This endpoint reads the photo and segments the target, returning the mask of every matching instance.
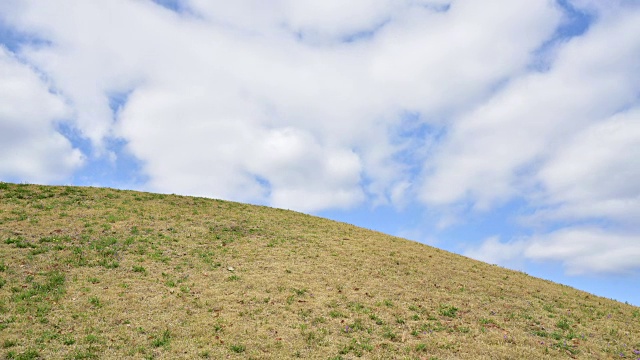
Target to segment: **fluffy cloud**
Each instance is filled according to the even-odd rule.
[[[627,226],[637,226],[636,222],[640,215],[640,108],[634,108],[616,115],[604,121],[593,124],[580,132],[563,147],[558,152],[540,171],[539,177],[546,190],[546,201],[554,205],[551,209],[540,212],[537,216],[547,218],[556,218],[573,220],[586,218],[605,219]]]
[[[530,178],[536,174],[540,163],[555,157],[566,144],[566,139],[594,124],[602,121],[636,101],[640,80],[637,58],[640,53],[640,11],[626,13],[621,11],[614,16],[602,20],[585,35],[574,39],[560,49],[549,71],[541,73],[535,72],[515,79],[489,101],[463,116],[451,127],[447,138],[426,166],[434,171],[427,174],[422,192],[422,199],[429,204],[445,204],[461,201],[469,201],[481,208],[488,208],[496,203],[530,191],[532,185]]]
[[[515,81],[486,105],[476,110],[455,125],[449,139],[435,159],[434,174],[426,179],[423,200],[434,204],[467,201],[484,208],[513,197],[523,197],[532,204],[533,214],[522,219],[524,223],[540,226],[549,225],[559,230],[505,243],[489,240],[477,248],[467,251],[470,256],[504,262],[518,258],[562,261],[570,273],[629,271],[640,268],[640,239],[637,221],[640,211],[640,110],[636,105],[640,88],[640,68],[636,59],[640,58],[640,9],[636,8],[603,11],[598,23],[583,36],[574,39],[562,47],[548,72],[529,75]],[[569,225],[577,222],[590,225]]]
[[[588,273],[611,274],[629,274],[636,273],[640,264],[638,258],[640,254],[639,240],[636,234],[624,232],[607,230],[594,226],[570,226],[565,228],[545,234],[510,241],[502,242],[496,237],[491,237],[483,241],[480,246],[467,249],[465,255],[483,261],[518,268],[524,267],[525,260],[537,262],[558,261],[562,263],[569,275],[580,275]]]
[[[181,1],[182,13],[174,13],[150,1],[98,1],[90,4],[71,0],[51,2],[11,2],[3,8],[6,23],[50,42],[50,46],[23,46],[19,53],[49,76],[76,111],[75,125],[98,151],[105,146],[105,139],[116,136],[126,140],[128,152],[140,159],[151,189],[261,202],[309,211],[357,205],[368,196],[378,203],[405,201],[414,174],[394,158],[416,140],[392,137],[407,112],[420,113],[423,120],[441,126],[446,116],[472,106],[490,95],[496,84],[526,69],[532,52],[552,34],[562,15],[558,8],[542,2],[499,1],[481,6],[476,1],[357,1],[347,4],[330,1],[304,4],[282,0],[267,6],[257,1],[229,2]],[[110,95],[130,94],[117,113],[109,106]]]
[[[484,240],[480,246],[466,250],[465,255],[478,260],[494,264],[499,264],[513,268],[519,268],[523,266],[522,261],[523,257],[523,253],[526,249],[526,243],[522,241],[507,242],[501,242],[499,237],[493,236]]]
[[[55,130],[56,122],[70,116],[70,111],[64,102],[57,96],[49,91],[48,86],[32,68],[23,64],[0,45],[0,107],[0,174],[0,178],[16,181],[42,182],[62,181],[83,163],[83,156],[79,150],[73,148],[68,140]]]
[[[636,234],[630,234],[613,231],[608,231],[595,227],[570,227],[539,237],[532,237],[524,251],[524,257],[536,260],[558,260],[563,262],[569,274],[598,273],[623,273],[636,271],[640,265],[640,240]]]

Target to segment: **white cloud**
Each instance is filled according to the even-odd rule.
[[[0,155],[0,179],[16,181],[18,180],[37,183],[63,180],[82,164],[83,156],[77,149],[73,149],[68,140],[55,130],[55,122],[63,119],[71,115],[67,106],[59,97],[49,91],[48,87],[31,68],[23,64],[10,54],[4,47],[0,46]]]
[[[576,226],[566,228],[548,233],[508,242],[502,242],[496,237],[487,238],[480,246],[467,248],[465,255],[479,260],[516,268],[521,267],[525,260],[537,262],[558,261],[562,263],[569,275],[580,275],[588,273],[607,274],[628,274],[636,272],[640,266],[640,239],[637,234],[604,230],[594,226]]]
[[[177,19],[169,13],[159,11],[158,7],[146,2],[118,0],[93,3],[69,0],[41,3],[23,3],[21,7],[7,9],[8,22],[35,34],[35,36],[50,41],[52,46],[23,47],[21,55],[50,77],[56,86],[72,105],[76,114],[75,120],[77,128],[92,141],[98,151],[103,151],[104,139],[112,134],[113,114],[109,106],[109,95],[114,92],[127,91],[147,79],[146,75],[160,63],[166,63],[157,72],[167,70],[175,61],[171,48],[178,40],[173,34],[177,29]],[[117,26],[112,22],[118,18]]]
[[[418,111],[428,119],[437,119],[469,108],[490,95],[493,87],[500,82],[522,71],[530,59],[531,54],[554,30],[560,20],[560,14],[555,8],[541,2],[501,1],[482,3],[471,1],[459,1],[452,4],[449,11],[442,13],[425,10],[408,12],[402,18],[382,29],[374,46],[370,74],[380,86],[383,97],[389,99],[400,108]]]
[[[377,203],[405,200],[412,174],[393,157],[404,146],[391,140],[390,132],[401,123],[404,111],[420,111],[426,121],[436,122],[487,97],[497,83],[525,70],[533,51],[556,29],[561,13],[548,2],[498,1],[480,6],[474,1],[456,1],[444,12],[444,2],[371,0],[346,3],[279,1],[267,6],[260,2],[208,2],[193,0],[186,3],[197,16],[176,14],[147,1],[118,0],[87,3],[70,0],[42,3],[33,1],[3,8],[7,23],[51,41],[51,47],[24,47],[20,54],[48,75],[75,109],[77,126],[99,150],[109,136],[120,136],[128,142],[128,150],[141,161],[151,189],[269,203],[273,205],[308,210],[352,206],[364,200],[365,192]],[[127,103],[116,116],[109,107],[109,93],[133,91]],[[370,38],[343,44],[338,39],[375,29]],[[287,151],[279,151],[274,142]]]
[[[490,260],[504,265],[519,258],[537,261],[561,261],[569,274],[600,273],[626,273],[636,271],[640,266],[640,239],[637,220],[640,216],[640,145],[640,110],[635,108],[616,115],[602,122],[595,123],[578,133],[561,148],[553,159],[544,164],[538,176],[545,189],[545,200],[549,206],[528,217],[528,221],[542,222],[561,221],[608,221],[609,226],[599,227],[595,225],[568,226],[546,234],[539,234],[526,239],[503,244],[493,239],[485,241],[480,247],[469,250],[465,255],[482,260]]]
[[[618,6],[599,13],[599,20],[582,36],[560,44],[547,72],[526,74],[514,80],[489,101],[470,112],[454,123],[441,146],[429,161],[421,196],[424,203],[440,206],[470,202],[476,209],[487,210],[514,198],[524,199],[535,212],[524,218],[526,224],[534,224],[541,233],[533,237],[500,242],[495,238],[486,239],[479,247],[467,250],[467,255],[504,264],[524,259],[561,261],[571,274],[625,272],[640,268],[640,239],[637,221],[640,214],[640,111],[637,106],[640,83],[640,8]],[[545,225],[558,229],[544,234]],[[592,225],[570,225],[577,223]]]
[[[455,122],[441,147],[427,164],[427,172],[421,196],[426,203],[439,205],[465,201],[471,201],[476,207],[485,209],[516,196],[528,196],[534,185],[532,181],[540,164],[554,158],[565,145],[567,138],[593,124],[600,122],[636,101],[640,82],[640,71],[636,59],[640,57],[640,12],[620,12],[601,20],[583,37],[573,39],[558,51],[557,58],[548,72],[527,74],[514,80],[493,98]]]
[[[556,206],[543,213],[546,218],[578,219],[585,218],[602,218],[634,226],[640,216],[640,108],[634,108],[592,125],[577,134],[562,147],[553,158],[543,166],[538,176],[546,191],[546,201]]]
[[[466,250],[464,255],[478,260],[493,264],[498,264],[512,268],[519,268],[522,266],[523,252],[526,248],[526,244],[524,241],[520,240],[507,243],[501,242],[499,236],[493,236],[486,239],[477,247],[471,247]]]
[[[640,268],[640,238],[636,235],[607,231],[594,227],[570,227],[542,236],[531,239],[524,253],[525,257],[536,260],[559,260],[563,262],[569,274],[598,273],[622,273],[634,271]]]
[[[364,198],[359,186],[361,167],[360,159],[356,154],[350,151],[338,148],[323,147],[311,134],[292,128],[285,128],[267,131],[251,142],[253,149],[245,159],[248,169],[269,181],[272,188],[271,201],[274,206],[289,208],[296,208],[308,211],[313,211],[333,206],[347,207],[359,202]]]
[[[344,40],[356,40],[359,36],[365,38],[396,18],[419,10],[440,11],[450,5],[450,1],[435,0],[355,0],[347,2],[336,0],[315,1],[279,0],[267,2],[256,0],[233,1],[186,0],[187,8],[210,21],[238,32],[264,35],[265,31],[297,38],[305,42],[317,45],[329,45]]]

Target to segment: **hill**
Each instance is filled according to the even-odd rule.
[[[425,245],[345,224],[284,210],[209,199],[97,188],[63,187],[0,183],[0,357],[12,359],[232,358],[274,359],[291,358],[332,359],[522,359],[568,358],[597,359],[640,359],[640,308],[605,299],[564,286],[439,250]]]

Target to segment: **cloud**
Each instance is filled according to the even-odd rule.
[[[328,43],[374,29],[390,19],[397,12],[411,7],[412,3],[408,1],[372,0],[355,0],[347,3],[335,0],[309,2],[303,3],[293,0],[278,0],[267,3],[258,0],[230,2],[215,2],[203,0],[189,0],[188,4],[191,9],[211,22],[223,25],[238,31],[261,33],[267,30],[289,32],[303,40],[318,43]],[[435,2],[426,0],[427,4]]]
[[[467,256],[482,261],[493,264],[498,264],[512,268],[518,268],[522,266],[523,257],[523,253],[526,249],[527,243],[523,241],[501,242],[499,236],[493,236],[484,240],[479,247],[469,247],[464,253]]]
[[[480,260],[509,265],[521,258],[536,261],[559,261],[563,263],[568,273],[574,275],[589,273],[616,274],[637,272],[640,267],[640,241],[637,220],[640,215],[640,163],[640,109],[634,108],[615,115],[604,121],[593,124],[575,135],[558,152],[555,157],[542,167],[538,176],[545,189],[544,206],[525,218],[526,222],[560,224],[557,230],[507,242],[500,242],[495,238],[485,240],[479,247],[467,249],[466,255]],[[577,222],[587,225],[568,225]]]
[[[553,219],[606,219],[623,225],[636,226],[636,221],[640,215],[640,108],[636,107],[617,114],[601,122],[595,123],[578,133],[561,148],[554,157],[540,169],[539,178],[545,189],[547,202],[554,206],[535,215]]]
[[[525,257],[536,260],[559,260],[563,262],[569,274],[598,273],[625,273],[635,271],[640,267],[640,239],[637,235],[607,231],[593,227],[570,227],[542,236],[531,239],[524,253]]]
[[[69,0],[41,3],[8,1],[2,5],[3,21],[37,40],[34,44],[27,42],[19,48],[19,56],[45,74],[73,108],[75,115],[73,119],[76,128],[93,143],[97,151],[104,151],[104,140],[111,135],[113,119],[112,110],[109,106],[109,94],[128,90],[140,82],[148,71],[159,58],[164,58],[164,62],[171,63],[170,51],[157,51],[168,47],[176,37],[170,36],[176,25],[176,19],[147,2],[116,0],[92,4]],[[113,26],[113,16],[119,19],[118,26]]]
[[[415,175],[411,167],[396,161],[397,154],[416,142],[411,136],[401,141],[393,136],[408,112],[421,113],[420,121],[439,127],[448,126],[451,115],[472,108],[492,94],[497,84],[525,71],[536,49],[552,34],[562,18],[560,9],[547,2],[499,1],[481,5],[474,1],[357,1],[346,4],[329,1],[303,5],[296,1],[277,1],[267,6],[258,1],[230,2],[181,1],[177,13],[149,1],[111,1],[86,3],[68,0],[42,3],[32,0],[3,6],[4,22],[47,41],[47,46],[22,45],[18,54],[48,76],[75,111],[74,125],[92,144],[96,153],[109,154],[107,139],[117,137],[127,142],[126,150],[139,159],[151,190],[203,195],[263,203],[308,211],[355,206],[367,199],[380,204],[405,202]],[[112,94],[130,94],[114,113]]]
[[[593,226],[570,226],[550,233],[538,235],[511,241],[502,242],[496,237],[491,237],[483,241],[480,246],[467,248],[465,255],[482,261],[518,268],[522,266],[526,260],[535,262],[558,261],[562,263],[569,275],[597,274],[610,275],[632,274],[637,273],[640,266],[640,239],[636,233],[628,233],[616,231],[609,231]]]
[[[7,50],[0,45],[0,107],[0,174],[0,178],[13,181],[42,182],[60,181],[67,177],[83,163],[83,154],[78,150],[73,148],[69,141],[56,130],[56,122],[71,116],[70,110],[61,98],[50,91],[48,86],[33,69],[22,63]]]
[[[558,50],[556,58],[547,72],[528,73],[514,79],[486,103],[464,115],[451,126],[445,139],[428,163],[420,198],[427,204],[439,205],[468,201],[483,210],[517,196],[528,196],[536,187],[535,178],[541,166],[552,160],[562,152],[568,138],[595,124],[603,121],[637,101],[640,78],[637,59],[640,55],[640,12],[621,12],[602,19],[582,37],[574,38]]]
[[[525,259],[561,261],[571,274],[631,272],[640,268],[640,261],[636,255],[640,249],[637,220],[640,212],[640,112],[637,105],[640,88],[640,68],[636,59],[640,58],[640,8],[619,6],[601,11],[597,20],[584,35],[558,44],[548,70],[524,74],[512,80],[490,100],[460,117],[449,129],[444,139],[427,161],[420,195],[423,202],[431,206],[450,208],[454,205],[466,204],[477,210],[488,211],[517,198],[524,200],[528,215],[521,218],[524,224],[533,226],[539,234],[523,238],[517,237],[501,242],[495,237],[485,240],[480,246],[468,249],[466,254],[479,259],[506,264]]]

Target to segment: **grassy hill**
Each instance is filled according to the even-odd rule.
[[[289,211],[209,199],[93,188],[0,184],[0,358],[16,359],[55,358],[84,359],[152,358],[156,359],[231,358],[275,359],[292,358],[335,359],[541,359],[549,358],[640,359],[640,309],[516,272],[479,262],[414,242],[345,224]]]

